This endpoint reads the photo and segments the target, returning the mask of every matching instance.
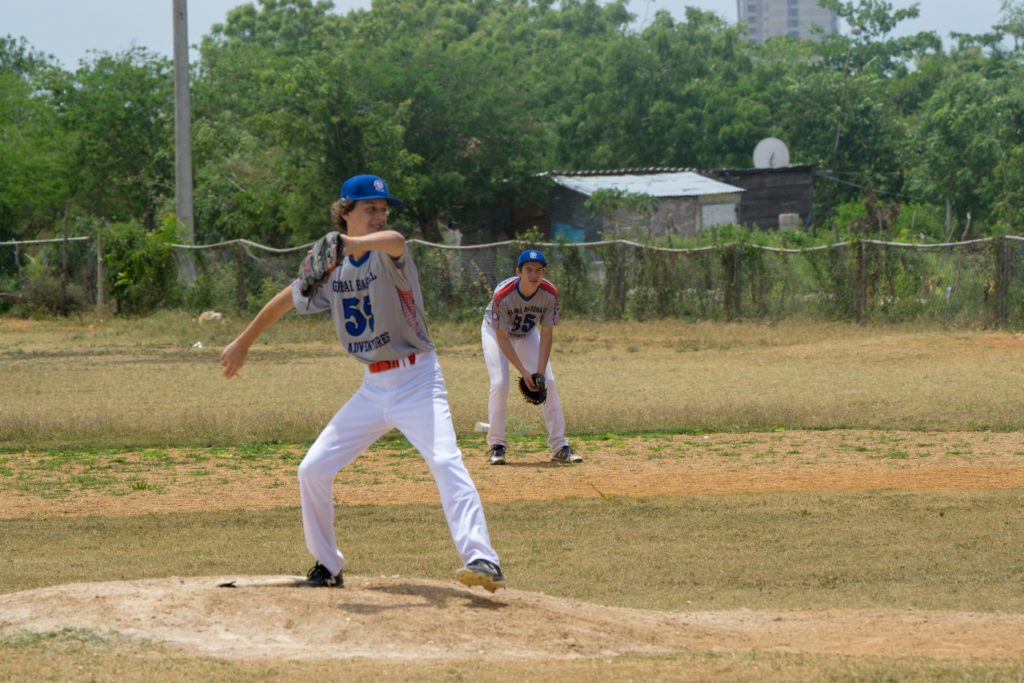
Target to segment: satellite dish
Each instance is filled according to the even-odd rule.
[[[761,140],[755,147],[753,153],[754,168],[780,168],[789,166],[789,153],[785,144],[779,139],[773,137],[769,137]]]

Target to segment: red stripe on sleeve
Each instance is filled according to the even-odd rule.
[[[511,293],[515,291],[519,281],[517,278],[495,292],[492,302],[492,311],[497,312],[499,302]]]

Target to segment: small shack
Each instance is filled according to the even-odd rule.
[[[719,181],[745,189],[739,209],[739,223],[743,225],[755,225],[763,230],[791,229],[806,225],[813,217],[813,179],[814,165],[797,165],[778,168],[722,169],[703,172]],[[784,222],[788,218],[792,219],[791,225]]]
[[[611,171],[593,171],[549,174],[556,184],[550,194],[546,215],[550,222],[552,237],[584,242],[598,241],[603,238],[638,230],[653,238],[669,235],[690,236],[699,234],[703,228],[717,224],[740,223],[739,206],[744,188],[705,176],[692,170],[674,169],[626,169]],[[657,199],[655,211],[648,215],[620,207],[607,217],[586,208],[587,200],[598,190],[609,190],[634,195],[647,195]]]

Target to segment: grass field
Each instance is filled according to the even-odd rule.
[[[433,328],[461,445],[484,499],[491,532],[515,589],[617,608],[680,614],[754,610],[923,612],[1024,617],[1024,494],[1014,478],[1023,466],[1021,335],[993,331],[816,324],[693,324],[671,321],[607,324],[567,321],[557,329],[553,360],[571,437],[588,459],[581,467],[548,469],[526,453],[543,451],[542,425],[535,410],[516,403],[509,423],[520,468],[481,466],[482,441],[472,424],[486,419],[486,379],[476,325],[444,325]],[[216,356],[246,322],[203,323],[165,313],[143,320],[0,321],[0,488],[2,543],[0,597],[71,583],[214,576],[239,571],[254,575],[295,574],[308,565],[291,481],[304,448],[359,383],[359,369],[339,351],[329,322],[285,319],[260,340],[239,380],[221,379]],[[204,656],[109,629],[55,628],[39,632],[8,628],[0,601],[0,679],[35,680],[44,671],[61,680],[291,680],[313,676],[362,680],[553,680],[561,678],[707,680],[1023,680],[1024,660],[1015,656],[914,654],[852,655],[826,649],[695,646],[672,653],[494,661],[484,656],[398,663],[385,659],[257,660]],[[397,574],[443,583],[451,578],[454,555],[424,467],[404,439],[392,434],[352,466],[336,487],[360,502],[338,508],[355,578]],[[840,488],[836,482],[854,471],[871,483]],[[954,474],[976,476],[964,485],[940,485]],[[733,480],[736,492],[714,488]],[[511,649],[518,633],[504,633]]]
[[[597,324],[569,321],[558,329],[552,363],[563,394],[569,430],[578,434],[852,428],[1016,431],[1022,422],[1024,335],[911,328],[869,328],[840,324],[690,324],[678,322]],[[203,324],[168,314],[137,321],[3,322],[0,327],[4,380],[0,389],[4,410],[0,427],[0,448],[238,444],[271,440],[310,441],[360,382],[359,368],[340,351],[331,326],[323,320],[286,319],[268,331],[253,348],[240,379],[226,382],[219,376],[218,354],[247,322],[241,319]],[[438,325],[432,331],[446,377],[456,431],[469,434],[475,421],[486,421],[487,381],[476,324]],[[535,412],[519,404],[509,426],[523,435],[539,433]]]

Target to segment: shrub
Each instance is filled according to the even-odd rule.
[[[159,228],[152,232],[147,232],[140,224],[133,222],[113,224],[104,230],[104,257],[109,288],[114,298],[117,313],[141,314],[150,312],[172,301],[176,270],[172,247],[177,237],[177,229],[172,215],[163,220]]]

